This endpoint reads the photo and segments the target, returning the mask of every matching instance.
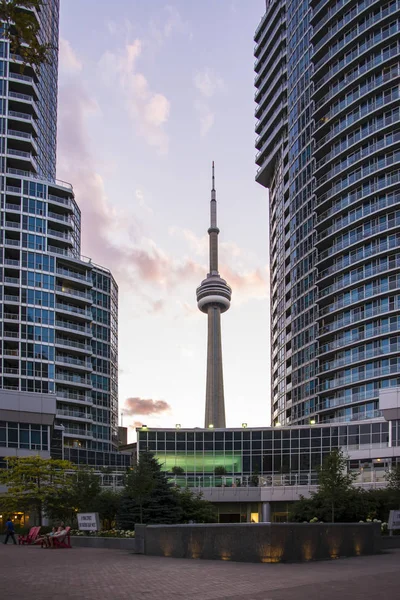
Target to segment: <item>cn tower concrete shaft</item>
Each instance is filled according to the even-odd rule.
[[[208,306],[208,335],[207,358],[206,404],[205,411],[205,427],[212,425],[217,428],[226,428],[223,376],[222,354],[221,331],[221,309],[217,306]]]
[[[218,238],[219,230],[217,226],[217,210],[214,169],[214,162],[212,168],[212,185],[210,209],[209,246],[210,271],[197,290],[197,296],[198,308],[208,315],[207,375],[206,390],[205,427],[226,428],[222,358],[221,327],[221,314],[229,309],[231,297],[231,289],[220,276],[218,270]]]

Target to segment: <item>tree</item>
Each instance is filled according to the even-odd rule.
[[[150,452],[145,451],[140,454],[139,462],[136,467],[128,474],[125,488],[121,498],[121,502],[117,517],[120,527],[124,529],[133,529],[135,523],[158,524],[170,524],[179,522],[181,512],[177,498],[173,491],[173,486],[168,480],[166,475],[161,470],[160,464]]]
[[[256,468],[254,468],[253,472],[250,479],[250,482],[252,486],[257,487],[259,484],[259,470]]]
[[[117,514],[119,510],[121,502],[121,494],[112,490],[103,490],[98,496],[96,500],[95,509],[99,514],[100,519],[105,529],[111,529],[113,526],[116,519]]]
[[[227,473],[227,471],[225,467],[223,466],[216,466],[214,470],[214,474],[217,476],[225,476]]]
[[[57,496],[48,498],[43,509],[47,516],[54,520],[68,521],[72,522],[75,518],[77,512],[98,512],[96,508],[98,497],[101,492],[101,485],[99,476],[91,469],[87,467],[81,467],[71,476],[70,485],[62,490]]]
[[[3,22],[1,27],[2,31],[2,36],[10,41],[11,51],[16,54],[20,55],[24,63],[39,66],[49,60],[50,49],[54,49],[52,45],[48,43],[41,43],[39,40],[39,32],[40,26],[32,9],[39,11],[45,0],[0,0],[0,20]]]
[[[215,507],[209,502],[203,498],[203,494],[192,492],[188,487],[182,490],[180,489],[176,491],[177,496],[181,510],[181,520],[183,523],[187,523],[191,521],[198,523],[212,523],[217,522],[217,513]]]
[[[319,487],[318,492],[318,496],[330,506],[331,510],[331,521],[335,523],[335,507],[339,502],[344,500],[347,493],[352,489],[352,485],[356,476],[355,474],[347,472],[347,460],[340,449],[335,449],[326,457],[318,471],[318,481]]]
[[[180,476],[184,475],[184,473],[185,473],[183,468],[179,466],[174,466],[171,470],[175,477],[175,485],[177,485],[177,477]]]
[[[71,474],[75,468],[73,464],[64,460],[44,459],[38,456],[31,456],[26,458],[10,457],[5,458],[8,468],[0,470],[0,484],[5,485],[7,490],[3,497],[4,501],[26,510],[32,507],[36,512],[41,526],[43,512],[48,502],[54,503],[72,488]]]
[[[388,472],[386,476],[387,484],[387,488],[396,505],[400,508],[400,462],[393,467],[391,471]]]

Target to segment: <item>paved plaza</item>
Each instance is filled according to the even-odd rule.
[[[1,597],[5,599],[22,600],[45,600],[59,598],[74,600],[131,600],[175,599],[206,600],[222,599],[231,600],[356,600],[398,598],[400,581],[400,549],[381,555],[302,564],[257,564],[163,558],[133,555],[125,551],[78,548],[67,550],[45,550],[38,547],[23,547],[0,544],[0,559]]]

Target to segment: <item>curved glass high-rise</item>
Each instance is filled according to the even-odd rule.
[[[4,38],[0,42],[0,175],[1,179],[0,268],[1,272],[0,387],[2,393],[35,392],[57,394],[57,423],[64,426],[64,456],[74,461],[94,465],[117,464],[117,426],[118,376],[117,333],[118,288],[110,272],[80,257],[80,238],[81,216],[71,185],[55,180],[56,160],[57,91],[57,51],[51,51],[50,60],[39,69],[23,64],[20,56],[11,53],[9,42]],[[55,48],[58,44],[59,0],[47,0],[38,11],[31,9],[40,25],[41,42],[48,42]]]
[[[311,421],[354,420],[377,416],[379,388],[400,385],[400,38],[400,1],[352,0],[269,0],[255,36],[257,164],[257,181],[269,189],[270,216],[272,378],[272,419],[274,424],[307,423]]]

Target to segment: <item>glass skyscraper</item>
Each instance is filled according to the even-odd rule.
[[[3,394],[24,391],[55,394],[57,399],[57,425],[64,425],[64,456],[76,462],[98,465],[118,465],[124,458],[116,453],[118,438],[118,288],[111,272],[80,256],[81,215],[70,184],[55,180],[56,162],[57,89],[58,58],[56,50],[52,50],[49,62],[38,68],[23,64],[20,56],[11,54],[9,42],[3,38],[0,42],[1,129],[0,133],[1,219],[0,259],[1,273],[1,368],[0,387]],[[40,25],[40,41],[56,48],[58,44],[59,0],[47,0],[38,11],[31,9]]]
[[[267,0],[265,13],[255,33],[255,54],[257,182],[269,189],[270,219],[272,379],[271,406],[273,424],[288,424],[356,420],[377,416],[379,389],[400,385],[400,120],[399,94],[400,74],[400,0]]]

